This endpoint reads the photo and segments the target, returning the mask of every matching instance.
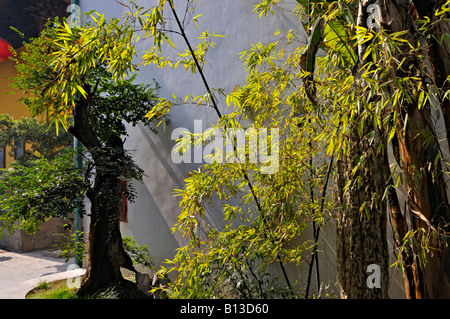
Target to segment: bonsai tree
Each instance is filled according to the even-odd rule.
[[[50,124],[54,124],[57,134],[61,126],[80,141],[89,156],[89,162],[85,165],[83,178],[79,176],[75,181],[83,180],[83,187],[78,183],[67,184],[63,190],[74,186],[79,194],[84,193],[91,202],[90,215],[88,265],[86,274],[78,294],[94,293],[113,284],[124,281],[119,268],[123,267],[134,270],[131,260],[124,250],[119,227],[119,214],[122,195],[125,193],[128,199],[132,200],[134,196],[132,185],[129,181],[142,178],[143,172],[133,162],[129,154],[124,150],[122,138],[127,135],[125,122],[135,125],[140,121],[147,125],[152,121],[144,116],[155,103],[155,86],[133,84],[135,76],[128,76],[134,69],[132,58],[135,53],[133,44],[134,38],[132,28],[124,24],[120,24],[118,19],[106,21],[103,16],[96,15],[91,22],[82,27],[70,29],[65,22],[53,21],[48,24],[40,36],[25,44],[25,49],[20,58],[25,62],[21,63],[16,55],[18,75],[13,86],[24,90],[25,95],[24,102],[30,109],[32,116],[41,117]],[[47,197],[62,198],[61,192],[48,192],[42,200],[47,200]],[[32,216],[17,214],[9,218],[32,218]],[[54,213],[53,207],[44,213],[50,215]]]

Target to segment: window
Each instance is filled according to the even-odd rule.
[[[128,200],[126,195],[125,192],[127,186],[127,182],[125,181],[121,181],[122,196],[121,199],[120,216],[119,220],[123,222],[127,222],[128,214]]]
[[[4,168],[6,167],[5,158],[5,148],[0,148],[0,168]]]
[[[14,158],[17,159],[18,159],[24,155],[25,147],[23,142],[19,141],[20,142],[15,142],[15,154]]]

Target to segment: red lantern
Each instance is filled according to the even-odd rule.
[[[11,50],[12,46],[9,42],[4,39],[0,37],[0,63],[3,62],[8,61],[11,56],[12,56],[12,52]]]

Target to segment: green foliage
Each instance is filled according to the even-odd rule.
[[[43,290],[45,290],[49,288],[49,283],[45,281],[41,281],[36,288]]]
[[[91,154],[84,159],[84,166],[82,172],[68,167],[73,165],[73,161],[67,156],[51,163],[40,161],[34,165],[39,172],[53,172],[38,179],[23,167],[14,166],[14,173],[8,174],[8,184],[3,186],[12,189],[21,186],[9,199],[5,197],[3,203],[9,211],[3,217],[10,224],[22,217],[30,231],[35,230],[40,223],[51,216],[66,214],[75,208],[74,200],[84,194],[89,195],[96,192],[111,209],[119,205],[123,192],[131,202],[136,195],[131,180],[140,180],[144,173],[134,164],[130,155],[122,150],[120,136],[127,137],[125,122],[135,126],[139,121],[149,126],[151,119],[143,117],[157,100],[154,86],[134,83],[135,75],[127,77],[126,74],[135,70],[132,61],[134,52],[133,33],[129,25],[119,23],[120,19],[112,19],[108,21],[101,15],[93,13],[91,22],[79,28],[70,29],[65,22],[49,21],[39,37],[25,44],[25,49],[20,56],[16,55],[18,74],[13,85],[25,92],[23,100],[29,108],[33,117],[41,117],[51,125],[58,136],[68,136],[57,130],[61,123],[66,130],[75,126],[73,117],[76,112],[76,107],[88,99],[89,108],[86,114],[87,119],[82,130],[91,132],[96,146],[88,145],[83,149]],[[95,185],[94,173],[101,176],[121,176],[122,181],[127,181],[125,189],[118,189],[109,184],[105,185]],[[29,186],[46,192],[27,191]],[[59,184],[55,185],[51,178],[59,178]],[[112,219],[108,222],[112,224],[117,220]],[[40,222],[31,227],[38,219]],[[26,214],[25,205],[29,206]]]
[[[124,79],[123,82],[114,82],[106,68],[100,65],[89,74],[89,81],[86,82],[92,85],[97,85],[97,89],[91,98],[90,123],[100,140],[106,142],[112,133],[118,136],[127,136],[126,128],[124,123],[128,123],[134,126],[139,122],[149,126],[152,120],[144,117],[156,102],[156,96],[155,92],[156,88],[146,84],[135,84],[136,73],[128,79]]]
[[[74,289],[62,288],[61,289],[57,289],[48,294],[44,297],[38,298],[41,299],[78,299],[76,293]]]
[[[95,13],[91,15],[92,22],[83,27],[71,29],[65,22],[61,23],[56,22],[54,26],[50,31],[50,38],[54,41],[50,51],[51,55],[46,55],[50,60],[48,65],[52,70],[53,74],[51,86],[47,81],[41,81],[37,87],[46,96],[55,98],[59,103],[50,105],[46,104],[42,110],[37,104],[32,109],[38,114],[46,114],[47,120],[60,120],[70,114],[72,107],[76,104],[76,99],[79,95],[86,97],[88,93],[86,89],[86,77],[89,77],[90,72],[95,72],[98,66],[104,65],[109,73],[109,79],[123,81],[128,73],[134,70],[132,59],[135,52],[133,43],[134,36],[130,25],[121,23],[119,19],[111,19],[107,21],[103,15]]]
[[[203,298],[273,296],[265,293],[266,289],[257,285],[264,276],[266,267],[276,262],[301,264],[314,251],[315,243],[301,240],[301,235],[315,223],[314,231],[333,217],[334,203],[327,190],[328,170],[334,168],[334,163],[349,155],[351,135],[357,133],[360,139],[376,146],[377,154],[365,154],[351,159],[352,165],[347,184],[343,190],[344,194],[356,194],[361,188],[361,172],[375,173],[368,166],[370,156],[377,156],[382,160],[387,151],[386,140],[392,141],[396,128],[396,107],[405,105],[417,99],[419,109],[432,99],[431,94],[420,81],[421,72],[403,67],[407,55],[423,58],[422,49],[411,44],[405,37],[405,32],[389,32],[385,30],[371,30],[356,26],[358,1],[321,1],[299,1],[292,13],[300,17],[310,37],[307,45],[293,30],[284,35],[277,31],[278,41],[265,44],[258,43],[240,55],[248,72],[247,83],[226,94],[226,102],[234,111],[220,118],[214,127],[224,134],[226,128],[278,128],[282,138],[279,147],[279,169],[274,175],[261,174],[259,166],[249,163],[221,163],[205,164],[186,179],[184,188],[177,191],[182,209],[174,230],[182,233],[189,241],[188,245],[179,249],[175,257],[161,273],[176,272],[178,276],[169,289],[173,296]],[[225,227],[218,230],[208,222],[207,210],[212,205],[222,207]],[[261,15],[275,14],[283,2],[263,0],[255,6],[255,11]],[[377,207],[379,202],[386,199],[378,194],[358,207],[362,218]],[[172,103],[164,100],[153,108],[148,116],[158,116],[169,111]],[[195,145],[198,136],[189,135],[179,141],[177,151]],[[160,57],[151,60],[163,68],[168,64],[169,58]],[[276,278],[276,286],[285,290],[276,292],[281,296],[286,294],[286,285]],[[205,93],[209,100],[199,97],[192,100],[207,101],[215,99],[211,92]],[[419,136],[429,143],[432,136],[422,131]],[[326,56],[316,55],[319,46],[326,52]],[[205,132],[201,137],[208,141],[210,132]],[[153,21],[164,21],[161,4],[160,18]],[[365,47],[360,57],[358,47]],[[175,99],[186,102],[189,97]],[[256,280],[247,280],[254,274]]]
[[[66,128],[72,124],[70,120],[75,104],[89,93],[91,105],[89,120],[91,125],[102,142],[106,142],[111,134],[126,135],[123,120],[134,125],[140,120],[147,125],[151,122],[143,117],[155,102],[155,86],[133,83],[136,75],[125,78],[125,74],[136,69],[131,62],[134,52],[133,35],[128,25],[119,23],[119,19],[112,19],[108,22],[102,15],[92,14],[93,22],[83,27],[71,29],[64,22],[49,21],[39,37],[25,44],[26,50],[20,54],[20,59],[25,62],[17,65],[18,75],[15,79],[13,86],[24,91],[26,97],[22,99],[29,107],[33,117],[42,116],[47,122],[54,123],[58,134],[58,122]]]
[[[150,297],[138,289],[135,285],[128,281],[114,285],[97,293],[98,294],[90,295],[78,296],[76,292],[76,288],[69,288],[67,285],[67,280],[65,279],[49,283],[45,289],[40,289],[38,286],[27,294],[26,299],[147,299]]]
[[[142,63],[145,65],[154,64],[161,69],[168,67],[175,69],[182,65],[186,71],[197,72],[202,68],[206,61],[206,55],[209,50],[215,47],[214,39],[224,37],[214,32],[203,31],[197,37],[198,43],[195,45],[191,45],[182,51],[176,49],[171,39],[172,35],[179,36],[188,39],[183,29],[192,21],[196,27],[198,20],[202,15],[195,15],[195,8],[198,2],[190,0],[186,1],[185,13],[183,21],[177,20],[181,28],[177,30],[167,30],[167,18],[165,14],[168,10],[172,10],[173,6],[172,1],[159,0],[156,5],[148,7],[139,6],[131,0],[131,6],[123,5],[129,9],[129,13],[126,14],[126,21],[133,25],[142,32],[141,36],[137,36],[137,39],[145,38],[151,38],[154,44],[142,57]],[[164,98],[160,98],[158,103],[149,111],[146,117],[155,120],[159,119],[158,125],[165,122],[165,118],[173,102]],[[170,49],[175,50],[176,59],[171,58],[172,53]],[[196,98],[204,101],[206,99],[200,96]],[[172,13],[177,13],[173,8]],[[163,45],[167,43],[168,47]]]
[[[84,193],[86,189],[86,185],[73,166],[73,154],[71,150],[73,139],[70,134],[64,132],[58,136],[54,125],[49,126],[32,118],[23,118],[14,121],[8,114],[0,114],[0,147],[11,146],[11,157],[15,152],[16,142],[22,142],[26,144],[24,156],[20,157],[8,168],[0,171],[0,204],[3,211],[0,218],[3,222],[1,228],[8,229],[10,233],[17,227],[29,233],[35,232],[43,222],[52,217],[68,218],[76,205],[73,201],[76,197]]]
[[[264,298],[287,298],[290,296],[287,290],[283,288],[283,284],[280,280],[267,270],[265,261],[260,257],[256,257],[251,260],[244,254],[236,254],[230,257],[226,262],[221,255],[217,255],[217,259],[210,258],[207,254],[199,254],[199,255],[188,259],[190,263],[180,269],[189,269],[190,273],[183,273],[183,277],[189,281],[183,284],[173,284],[168,291],[170,298],[208,299],[227,298],[249,299]],[[218,245],[212,252],[225,254],[226,248],[221,248],[222,251],[218,251]],[[243,245],[242,249],[247,249]]]
[[[278,278],[268,272],[268,266],[289,263],[300,265],[311,254],[312,242],[299,240],[313,220],[323,226],[332,203],[323,202],[317,191],[325,187],[328,163],[321,150],[328,145],[326,139],[319,140],[321,125],[329,125],[323,120],[327,115],[326,108],[316,113],[298,89],[297,82],[302,76],[299,66],[300,51],[287,52],[279,42],[266,45],[260,44],[254,45],[252,49],[240,54],[249,73],[246,85],[228,94],[226,100],[230,107],[234,106],[234,111],[219,118],[214,128],[225,134],[226,129],[248,129],[277,128],[281,137],[279,148],[279,167],[275,174],[264,174],[259,164],[249,163],[248,159],[250,155],[246,149],[246,163],[228,162],[205,164],[197,171],[193,171],[185,181],[185,187],[177,191],[182,211],[173,230],[181,232],[188,240],[188,244],[178,250],[176,256],[161,269],[160,274],[177,273],[177,278],[168,288],[170,296],[180,298],[220,298],[229,297],[252,298],[268,298],[301,295],[300,290],[292,291],[292,287],[288,287],[285,278]],[[221,207],[224,215],[224,229],[217,229],[208,222],[207,209],[214,205]],[[174,98],[185,102],[191,99],[195,104],[212,103],[216,98],[212,92],[224,93],[222,89],[212,90],[198,97]],[[205,142],[210,139],[211,129],[199,136],[189,136],[179,141],[178,149],[185,149],[197,143],[200,136]],[[156,117],[169,111],[172,104],[164,99],[147,114]],[[150,60],[163,68],[168,65],[169,57]],[[292,31],[286,36],[287,42],[296,42],[295,35]],[[154,8],[163,12],[162,8]]]
[[[67,280],[63,279],[65,280],[61,280],[48,283],[46,282],[41,283],[34,289],[27,293],[26,299],[78,299],[76,293],[76,289],[67,287]]]
[[[0,177],[0,204],[2,208],[2,213],[0,216],[2,230],[7,228],[11,233],[16,226],[28,233],[34,233],[42,223],[53,217],[66,218],[74,211],[76,204],[75,199],[83,195],[87,188],[86,184],[79,174],[79,171],[74,168],[73,161],[73,153],[69,152],[65,152],[59,155],[52,161],[42,158],[30,161],[25,166],[18,162],[13,163],[8,169],[2,170]]]
[[[84,239],[84,232],[78,232],[78,234],[74,231],[69,235],[65,234],[61,234],[63,238],[56,246],[60,252],[59,256],[64,258],[66,262],[72,257],[77,255],[84,259],[87,257],[88,247],[87,243]],[[153,269],[154,265],[150,257],[148,252],[147,245],[140,245],[131,237],[122,237],[123,245],[125,250],[132,260],[134,265],[139,265],[146,268]]]
[[[77,231],[73,231],[69,234],[64,233],[59,235],[63,238],[55,245],[59,252],[58,257],[64,258],[65,262],[67,262],[74,256],[79,256],[80,259],[84,260],[87,256],[88,247],[87,243],[84,239],[84,232]],[[68,228],[72,228],[71,226]]]
[[[71,146],[73,143],[73,138],[67,132],[57,135],[54,124],[49,127],[46,123],[41,123],[33,118],[26,118],[24,117],[19,120],[15,120],[7,114],[0,114],[0,149],[8,145],[11,149],[10,156],[14,156],[16,150],[16,146],[15,142],[23,142],[26,146],[24,156],[16,159],[22,163],[39,158],[44,158],[48,160],[53,160],[55,156],[62,152],[64,148]]]
[[[97,293],[89,297],[93,299],[150,299],[151,297],[147,294],[140,290],[135,284],[128,280],[124,280],[109,287],[100,291]]]
[[[322,142],[317,143],[312,149],[308,140],[301,137],[308,131],[313,141],[319,133],[316,126],[318,119],[314,118],[309,106],[301,102],[298,91],[293,90],[295,77],[290,71],[293,61],[285,58],[282,50],[271,49],[267,55],[256,47],[241,56],[246,62],[259,61],[248,67],[250,71],[247,84],[228,96],[227,100],[235,105],[235,111],[221,118],[216,127],[224,133],[226,128],[252,128],[277,127],[283,137],[279,146],[279,167],[275,174],[268,175],[261,173],[260,166],[250,163],[226,163],[206,164],[185,180],[185,189],[177,191],[181,201],[182,212],[175,228],[192,240],[189,246],[180,249],[172,262],[176,271],[180,274],[179,280],[174,282],[175,290],[188,296],[203,297],[281,297],[289,294],[284,279],[269,277],[266,271],[267,266],[276,262],[301,264],[309,254],[313,243],[300,241],[300,237],[311,221],[316,220],[323,224],[326,217],[326,210],[319,210],[319,196],[312,197],[310,189],[320,190],[324,186],[327,165],[321,159]],[[220,200],[224,215],[225,228],[217,232],[206,220],[206,210],[216,199]],[[198,277],[204,267],[210,281],[213,277],[216,285],[210,295],[204,295],[210,291],[202,287],[203,283]],[[250,120],[250,113],[253,121],[250,127],[242,127],[238,120]],[[234,274],[231,278],[239,277],[234,284],[230,280],[230,273]],[[200,238],[203,231],[208,234],[208,238]],[[298,163],[313,163],[310,165],[298,165]]]
[[[177,273],[177,279],[167,287],[172,297],[219,298],[227,297],[264,298],[302,295],[302,288],[289,288],[282,278],[275,278],[267,272],[269,265],[300,264],[316,254],[316,242],[303,240],[302,235],[312,227],[314,233],[333,216],[334,203],[327,191],[329,173],[335,163],[351,154],[351,140],[355,135],[377,149],[377,154],[364,153],[350,159],[351,166],[343,193],[355,194],[362,186],[361,172],[373,173],[367,165],[371,156],[385,156],[387,141],[392,141],[398,129],[396,108],[416,103],[419,110],[433,99],[433,90],[421,81],[427,75],[405,62],[408,57],[415,56],[420,61],[425,61],[421,45],[415,46],[405,37],[408,33],[369,30],[356,25],[357,1],[299,1],[292,14],[299,16],[309,34],[308,45],[293,30],[284,35],[277,31],[280,41],[255,45],[240,55],[248,73],[246,84],[230,92],[210,89],[205,82],[206,93],[197,97],[174,98],[175,102],[160,98],[145,116],[150,119],[163,118],[177,100],[186,102],[190,99],[197,104],[215,102],[214,92],[224,93],[231,112],[219,118],[214,128],[224,133],[227,128],[248,129],[277,128],[282,138],[278,145],[279,166],[274,174],[263,174],[261,167],[248,161],[204,164],[198,171],[191,172],[183,189],[177,191],[182,211],[173,230],[181,232],[188,241],[159,273]],[[144,64],[155,63],[159,68],[183,66],[192,72],[200,72],[208,50],[214,47],[212,40],[214,33],[204,32],[199,37],[197,46],[192,46],[184,33],[185,21],[179,24],[179,30],[166,30],[166,10],[176,14],[172,1],[162,1],[148,9],[132,4],[124,24],[118,19],[106,21],[103,15],[92,14],[93,24],[72,31],[64,22],[48,30],[28,48],[37,54],[24,55],[36,68],[22,69],[18,83],[38,95],[26,101],[36,115],[43,115],[51,122],[67,124],[77,99],[105,96],[99,92],[111,92],[111,100],[97,101],[92,109],[98,114],[90,125],[100,127],[106,124],[114,129],[106,134],[98,132],[104,142],[114,133],[124,134],[118,119],[130,115],[121,108],[111,108],[110,117],[102,118],[110,104],[123,100],[125,95],[140,96],[135,90],[125,91],[109,79],[127,84],[126,74],[134,70],[132,61],[136,41],[141,37],[153,39],[154,47],[143,55]],[[188,43],[188,50],[178,51],[176,61],[163,55],[164,43],[175,49],[170,36],[179,34]],[[94,149],[96,159],[104,157],[96,171],[116,174],[118,168],[109,159],[117,155]],[[222,207],[224,229],[216,229],[207,219],[207,209],[213,205]],[[254,7],[261,15],[274,14],[282,2],[274,0],[263,0]],[[382,196],[378,194],[358,208],[362,218],[370,217],[368,208],[376,208]],[[417,140],[427,146],[433,137],[425,129],[417,133]],[[193,16],[194,1],[187,1],[186,17],[197,25],[198,16]],[[179,141],[180,150],[197,143],[191,135]],[[142,172],[129,165],[132,177],[142,176]],[[131,25],[143,28],[140,36],[134,35]],[[113,202],[114,193],[105,189],[103,194]],[[410,245],[416,238],[412,236],[404,239],[404,245]],[[434,164],[425,169],[441,174]],[[319,46],[327,53],[323,56],[317,56]],[[136,112],[131,114],[130,121],[144,113]],[[210,131],[201,134],[205,141],[210,137]],[[130,159],[122,158],[124,166],[131,164]],[[441,155],[431,160],[438,162],[445,157]],[[357,47],[365,47],[361,53]]]
[[[431,122],[440,117],[440,106],[430,101],[444,103],[446,93],[432,79],[431,70],[424,66],[430,63],[426,47],[426,38],[432,37],[436,29],[432,28],[429,19],[413,21],[421,33],[405,30],[393,32],[383,28],[370,30],[356,25],[358,1],[296,1],[309,9],[308,24],[304,27],[313,31],[314,21],[319,18],[324,19],[325,25],[323,32],[326,56],[317,59],[315,67],[314,84],[317,89],[318,102],[316,112],[324,112],[325,125],[320,125],[321,132],[315,140],[327,141],[326,153],[339,159],[348,155],[352,146],[349,141],[356,136],[351,132],[356,132],[359,140],[367,141],[377,149],[376,159],[382,162],[386,156],[388,143],[392,143],[397,164],[392,163],[391,168],[394,172],[387,170],[387,174],[399,181],[406,181],[408,192],[417,193],[424,176],[428,174],[435,184],[439,176],[447,175],[449,170],[439,168],[449,162],[440,148],[422,168],[413,167],[407,168],[398,166],[408,162],[408,158],[400,159],[397,139],[412,133],[416,145],[427,154],[432,141],[438,141],[437,130]],[[433,225],[419,213],[410,217],[413,221],[418,216],[428,227],[409,230],[404,238],[398,238],[400,242],[397,265],[402,263],[401,254],[407,251],[422,267],[429,256],[437,252],[436,247],[446,247],[445,229],[439,229],[437,220]],[[366,169],[372,175],[370,154],[364,153],[359,156],[351,159],[352,165],[343,194],[357,194],[361,187],[361,173]],[[407,113],[413,109],[424,114],[432,113],[430,120],[420,128],[412,129]],[[363,203],[359,209],[361,217],[365,216],[370,219],[368,207],[373,208],[381,201],[386,199],[387,189],[383,195],[377,193],[370,201]],[[436,18],[434,24],[448,22],[448,18]],[[405,205],[411,205],[416,210],[415,202],[408,197]],[[421,194],[424,199],[435,194]],[[395,188],[405,187],[397,182]],[[442,10],[448,10],[448,2]],[[446,205],[444,200],[440,205]]]
[[[132,260],[134,265],[140,265],[149,269],[153,269],[154,265],[150,257],[148,252],[147,245],[140,245],[131,237],[123,237],[123,242],[124,248]]]

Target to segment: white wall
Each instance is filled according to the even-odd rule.
[[[172,162],[170,155],[174,142],[170,140],[170,134],[174,128],[184,127],[192,131],[194,120],[200,119],[207,123],[214,123],[218,118],[212,108],[198,107],[190,105],[173,107],[170,113],[170,124],[165,131],[161,130],[159,134],[155,135],[143,126],[129,127],[130,136],[127,140],[125,146],[132,154],[136,162],[146,173],[143,182],[135,185],[139,195],[135,203],[129,205],[128,223],[121,223],[123,236],[133,236],[139,244],[147,244],[154,262],[158,265],[174,256],[176,248],[183,244],[183,240],[178,233],[172,233],[170,229],[176,222],[180,210],[177,199],[173,195],[173,190],[182,188],[184,177],[196,166],[184,164],[177,165]],[[202,13],[197,31],[191,23],[188,33],[189,38],[195,43],[195,38],[205,29],[226,36],[226,38],[215,38],[216,48],[208,52],[205,70],[206,78],[212,88],[222,88],[231,93],[235,86],[244,84],[246,75],[244,65],[238,59],[238,53],[250,48],[250,44],[259,42],[266,43],[275,39],[273,34],[278,28],[285,32],[292,29],[304,34],[301,24],[288,12],[280,11],[274,16],[259,18],[257,14],[252,13],[254,4],[258,1],[244,0],[209,0],[198,6],[196,14]],[[138,80],[144,82],[151,82],[154,78],[161,88],[158,93],[163,97],[170,98],[172,92],[181,98],[188,94],[204,94],[205,90],[198,74],[192,75],[181,67],[177,70],[166,69],[162,71],[152,66],[144,66],[139,73]],[[326,253],[320,253],[321,280],[333,288],[336,282],[335,233],[333,225],[321,233],[320,249]],[[116,17],[126,12],[126,8],[111,0],[81,0],[82,13],[94,9],[108,17]],[[289,274],[293,281],[306,282],[306,268],[289,267]],[[210,223],[221,226],[221,213],[211,211],[209,217]],[[182,37],[172,37],[174,44],[180,52],[186,48]],[[138,55],[152,46],[151,41],[146,41],[138,46]],[[223,98],[219,102],[222,113],[228,112]],[[157,1],[137,1],[144,5],[149,2],[153,4]],[[174,21],[169,21],[169,27],[176,28]],[[279,272],[278,268],[274,266],[274,271]],[[314,284],[311,291],[316,291]]]
[[[143,182],[135,186],[140,196],[135,203],[130,204],[128,222],[121,225],[125,236],[131,235],[141,244],[148,244],[155,262],[160,263],[173,256],[175,250],[182,242],[180,236],[172,233],[170,229],[175,223],[180,210],[177,199],[172,195],[175,188],[182,188],[184,177],[196,166],[192,164],[175,165],[169,156],[175,141],[170,141],[170,134],[174,128],[183,127],[193,131],[194,120],[203,120],[203,124],[213,123],[218,119],[213,109],[200,106],[185,105],[172,108],[170,115],[170,123],[165,132],[160,129],[160,134],[155,135],[142,125],[129,128],[130,137],[126,141],[125,147],[131,152],[138,165],[145,170],[146,175]],[[197,7],[196,14],[204,13],[199,20],[198,31],[191,22],[188,31],[189,36],[195,46],[197,37],[205,29],[226,36],[226,38],[215,38],[216,47],[208,53],[205,74],[210,86],[214,88],[222,88],[231,93],[235,86],[245,83],[245,68],[238,58],[238,53],[250,48],[250,43],[274,41],[273,33],[278,28],[285,31],[292,29],[300,30],[300,24],[290,21],[284,13],[274,17],[259,19],[257,15],[252,13],[254,1],[217,0],[207,2]],[[143,66],[138,74],[138,81],[149,82],[155,79],[161,88],[158,93],[163,97],[170,98],[172,93],[181,97],[191,94],[205,94],[205,89],[198,74],[192,75],[182,67],[176,70],[167,69],[162,71],[153,66]],[[97,0],[81,0],[81,12],[96,10],[108,17],[118,17],[128,9],[113,1]],[[184,40],[180,36],[171,38],[179,52],[187,49]],[[143,52],[152,46],[151,40],[138,44],[138,56],[142,56]],[[227,113],[225,101],[220,99],[219,104],[222,112]],[[221,223],[214,212],[211,217],[212,222]],[[174,21],[169,21],[169,28],[178,29]],[[137,1],[145,6],[147,1]],[[179,13],[183,12],[183,8],[179,8]],[[174,57],[175,51],[170,51]]]

